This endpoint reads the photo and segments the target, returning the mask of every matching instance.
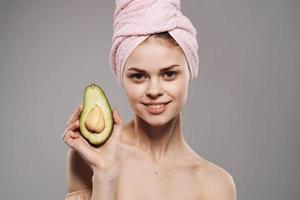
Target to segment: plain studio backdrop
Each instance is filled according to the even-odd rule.
[[[187,105],[183,110],[184,132],[186,140],[198,154],[222,167],[232,175],[237,186],[238,200],[299,200],[300,196],[300,74],[300,0],[182,0],[182,12],[191,19],[198,32],[200,65],[198,78],[191,83]],[[112,106],[118,108],[125,122],[129,121],[133,114],[124,93],[114,78],[108,60],[111,43],[114,1],[88,0],[1,0],[0,7],[0,107],[1,112],[0,127],[1,138],[0,153],[0,200],[24,199],[29,200],[42,199],[46,200],[63,199],[66,193],[66,155],[68,147],[64,144],[60,137],[70,115],[82,100],[84,88],[93,81],[103,87]]]

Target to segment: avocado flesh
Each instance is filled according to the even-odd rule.
[[[83,111],[82,112],[80,118],[80,130],[82,135],[90,144],[98,146],[99,145],[103,144],[110,136],[113,130],[113,119],[111,107],[106,97],[104,92],[101,87],[95,84],[91,84],[85,88],[84,95]],[[101,108],[104,118],[104,122],[105,126],[103,130],[99,133],[98,133],[88,130],[85,124],[87,117],[90,112],[95,106],[99,106]]]

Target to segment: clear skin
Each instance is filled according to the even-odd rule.
[[[151,37],[136,48],[128,58],[125,65],[122,84],[131,106],[135,114],[133,120],[123,126],[121,118],[115,108],[113,112],[115,125],[113,134],[103,146],[97,149],[89,146],[79,133],[79,119],[82,108],[82,104],[70,118],[67,127],[62,136],[64,141],[70,148],[68,155],[68,165],[67,172],[69,193],[87,188],[93,188],[91,198],[93,200],[99,199],[161,200],[169,199],[210,200],[236,200],[236,194],[235,184],[232,177],[227,171],[203,158],[192,150],[185,140],[182,128],[181,112],[187,100],[190,77],[186,59],[180,47],[176,47],[163,39]],[[168,102],[163,112],[158,114],[152,112],[147,104],[156,102]]]

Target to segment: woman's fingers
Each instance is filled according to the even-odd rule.
[[[67,125],[69,125],[75,121],[75,120],[79,119],[79,117],[81,113],[83,106],[81,103],[75,110],[74,112],[71,116],[67,122]]]
[[[83,146],[88,146],[88,144],[85,140],[81,135],[79,131],[70,130],[66,129],[65,133],[62,139],[68,146],[78,151],[80,147],[81,149],[82,147]]]
[[[69,137],[73,139],[79,138],[80,136],[79,132],[69,131]]]
[[[69,130],[73,131],[79,128],[80,127],[80,123],[79,120],[77,120],[75,121],[67,127],[61,136],[63,138],[64,138],[66,134]]]
[[[66,132],[63,138],[64,142],[70,147],[76,149],[76,147],[79,146],[75,144],[78,144],[78,140],[80,139],[80,135],[79,132],[75,132],[71,130],[70,130],[66,131]]]
[[[70,131],[67,131],[64,141],[67,145],[79,153],[83,160],[84,159],[89,165],[89,166],[93,168],[93,167],[100,166],[101,159],[97,159],[97,157],[99,158],[100,153],[96,151],[93,147],[90,146],[86,140],[82,137],[78,131],[74,131],[68,130]]]
[[[80,123],[79,120],[77,120],[75,121],[66,128],[69,130],[75,130],[79,128],[80,127]]]

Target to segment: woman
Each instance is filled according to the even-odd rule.
[[[125,1],[119,0],[115,11],[113,44],[111,54],[111,62],[115,76],[126,92],[129,103],[134,112],[134,117],[129,123],[123,126],[122,120],[116,109],[113,110],[114,128],[112,135],[106,143],[99,148],[91,147],[82,137],[79,132],[79,119],[82,108],[81,104],[68,121],[68,126],[62,136],[64,141],[70,148],[68,155],[68,193],[65,200],[78,199],[107,200],[113,199],[124,200],[140,200],[144,199],[159,200],[177,199],[188,200],[232,200],[236,199],[235,185],[230,174],[220,167],[197,155],[185,141],[182,126],[181,112],[187,100],[189,84],[197,75],[197,44],[195,38],[195,30],[190,23],[180,23],[180,21],[189,22],[179,10],[179,1],[170,1],[164,0],[163,3],[149,0],[145,1]],[[160,9],[173,14],[153,17],[151,23],[158,25],[154,27],[146,26],[144,23],[141,29],[137,24],[148,20],[143,19],[152,9],[156,11]],[[171,16],[175,16],[177,24],[173,27],[159,26],[159,21],[166,21]],[[128,20],[128,10],[131,17],[138,21]],[[137,26],[138,31],[144,33],[135,35]],[[175,4],[176,16],[172,11]],[[139,12],[134,14],[132,9]],[[120,30],[125,26],[127,30]],[[145,4],[149,1],[151,6]]]

